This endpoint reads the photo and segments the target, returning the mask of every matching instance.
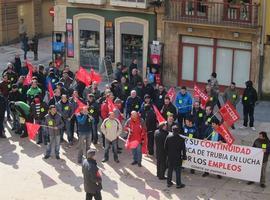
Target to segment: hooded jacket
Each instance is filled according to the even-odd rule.
[[[246,88],[243,93],[242,102],[243,105],[246,106],[255,106],[255,104],[258,99],[257,95],[257,91],[254,89],[252,81],[247,81],[246,84]]]

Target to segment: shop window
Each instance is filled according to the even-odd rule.
[[[183,49],[183,56],[182,73],[182,79],[184,80],[188,80],[192,81],[194,77],[194,63],[195,49],[194,47],[184,46]]]
[[[216,67],[216,73],[219,75],[218,80],[220,85],[230,85],[231,82],[232,66],[233,51],[232,49],[218,48],[217,50]]]
[[[80,63],[84,68],[88,68],[89,69],[93,67],[95,70],[99,70],[100,50],[100,41],[99,35],[100,35],[98,31],[84,30],[80,30],[80,37],[79,41],[80,45]]]
[[[198,49],[198,63],[197,76],[197,80],[200,82],[204,82],[204,84],[208,80],[213,68],[213,48],[211,47],[205,47],[199,46]]]

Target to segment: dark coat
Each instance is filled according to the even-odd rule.
[[[175,119],[176,119],[177,113],[177,112],[176,108],[171,102],[167,105],[164,104],[161,110],[161,113],[164,118],[167,119],[168,115],[168,112],[173,114],[174,118]]]
[[[179,134],[175,133],[170,133],[167,137],[165,141],[165,150],[168,156],[168,163],[172,165],[176,165],[181,164],[182,159],[183,160],[186,160],[186,153],[185,140]]]
[[[253,85],[251,81],[247,81],[246,84],[247,87],[246,88],[244,91],[242,99],[242,102],[243,106],[255,106],[255,104],[258,99],[257,93],[255,89],[254,90]]]
[[[3,119],[5,115],[6,107],[6,99],[2,96],[4,95],[0,94],[0,103],[1,101],[0,108],[0,118],[2,118]]]
[[[253,146],[253,147],[258,148],[262,148],[262,145],[265,144],[266,146],[266,151],[264,152],[263,159],[263,163],[265,163],[269,160],[268,159],[270,152],[270,141],[266,139],[262,139],[258,138],[254,141]]]
[[[34,102],[32,102],[30,106],[30,115],[32,119],[40,120],[44,120],[46,115],[48,112],[48,107],[46,103],[42,102],[40,104],[40,114],[37,113],[36,106]]]
[[[155,94],[154,96],[155,91],[153,87],[149,82],[147,85],[143,85],[142,92],[143,90],[143,98],[147,93],[151,98],[153,101],[155,97]]]
[[[154,102],[158,109],[161,110],[164,104],[164,100],[167,93],[164,89],[160,94],[160,91],[156,90],[155,91],[155,95]]]
[[[165,142],[168,135],[168,131],[162,130],[164,129],[160,129],[155,131],[155,135],[154,135],[156,147],[155,152],[156,150],[156,157],[157,159],[161,159],[166,160],[167,155],[165,149]]]
[[[84,179],[84,188],[86,193],[94,194],[102,189],[102,180],[100,175],[98,171],[100,169],[98,169],[96,161],[91,159],[84,159],[83,163],[82,164],[82,171]]]

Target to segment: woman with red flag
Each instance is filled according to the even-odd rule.
[[[125,131],[129,132],[128,133],[128,138],[125,145],[127,149],[131,149],[132,150],[133,158],[133,162],[130,164],[132,165],[136,165],[137,163],[139,167],[141,167],[142,155],[142,153],[147,153],[147,136],[143,120],[141,119],[136,111],[132,111],[131,114],[131,116],[127,121],[125,125]]]

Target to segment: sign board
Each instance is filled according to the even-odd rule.
[[[113,75],[113,69],[112,62],[110,58],[111,57],[105,57],[103,60],[106,74],[107,76],[108,77],[112,75]]]
[[[54,7],[51,7],[49,10],[49,12],[50,16],[54,17],[55,15]]]
[[[260,180],[262,164],[263,156],[263,150],[260,148],[255,148],[247,146],[233,145],[229,145],[225,143],[214,142],[207,140],[200,140],[186,137],[185,143],[186,143],[187,156],[187,160],[183,162],[183,167],[188,168],[219,175],[224,176],[250,181],[259,182]]]
[[[67,39],[67,56],[70,57],[74,57],[74,45],[73,30],[73,25],[72,20],[70,20],[68,21],[68,18],[67,21],[67,22],[71,22],[72,23],[66,23],[66,27]]]

